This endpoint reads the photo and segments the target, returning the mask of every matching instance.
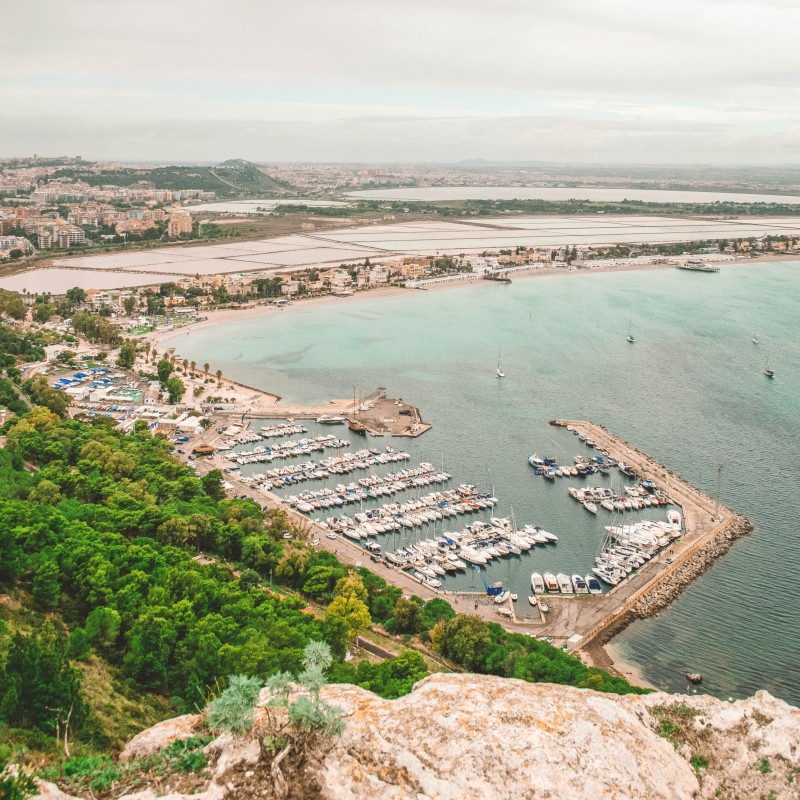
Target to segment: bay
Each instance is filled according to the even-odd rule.
[[[763,688],[795,704],[800,702],[798,577],[800,573],[800,495],[796,460],[800,438],[800,338],[797,333],[800,262],[725,265],[718,275],[667,270],[548,277],[381,298],[359,298],[339,304],[302,308],[198,330],[167,340],[183,357],[220,368],[225,375],[301,403],[351,396],[357,383],[364,395],[378,386],[419,406],[433,429],[418,439],[393,439],[392,444],[410,451],[413,464],[423,460],[444,466],[458,480],[493,488],[500,501],[496,515],[514,514],[517,524],[535,523],[560,536],[558,544],[488,568],[486,580],[503,580],[525,600],[532,568],[587,572],[603,539],[604,517],[593,517],[566,495],[573,478],[547,484],[527,466],[527,454],[549,452],[565,463],[584,450],[576,438],[547,424],[556,416],[600,422],[711,494],[716,488],[715,462],[722,462],[722,501],[750,518],[756,528],[656,618],[634,624],[617,639],[623,653],[655,686],[684,691],[686,670],[703,673],[703,690],[722,696],[744,696]],[[448,588],[479,583],[474,573],[448,580]],[[336,427],[360,446],[383,447],[384,439],[360,439]],[[770,382],[762,372],[768,353],[777,376]],[[507,379],[494,378],[499,348]],[[626,342],[629,321],[638,343]],[[755,332],[762,344],[750,343]]]

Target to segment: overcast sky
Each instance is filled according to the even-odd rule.
[[[0,156],[69,153],[92,159],[215,160],[238,157],[261,161],[446,162],[463,159],[752,164],[800,163],[800,0],[282,0],[0,0]]]

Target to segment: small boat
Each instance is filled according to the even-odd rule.
[[[539,602],[539,607],[542,612],[547,613],[549,610],[549,605],[545,602],[543,600]]]
[[[770,379],[774,378],[775,372],[771,369],[770,364],[770,360],[768,356],[766,365],[764,369],[764,374]]]
[[[588,511],[593,514],[597,514],[597,505],[592,502],[587,500],[583,504],[584,508]]]
[[[512,593],[511,596],[511,600],[514,602],[518,601],[518,596],[516,593]]]
[[[528,596],[528,600],[529,604],[533,607],[537,607],[538,602],[535,594]]]
[[[635,338],[632,333],[631,328],[631,323],[629,318],[629,324],[628,328],[627,341],[630,343],[635,343]]]
[[[588,586],[586,582],[582,576],[575,574],[570,577],[576,594],[588,594],[589,592]]]
[[[565,573],[558,573],[556,577],[559,591],[563,594],[572,594],[574,593],[572,581],[570,579]]]
[[[512,611],[507,608],[503,607],[497,609],[497,613],[505,617],[512,617]]]
[[[319,424],[343,424],[347,421],[345,417],[325,414],[324,414],[314,420]]]
[[[543,573],[543,579],[547,592],[555,592],[559,591],[559,585],[555,575],[549,572]]]
[[[584,578],[587,586],[590,593],[597,595],[602,594],[602,588],[596,577],[587,574]]]
[[[531,576],[531,586],[535,594],[543,593],[546,590],[544,581],[541,574],[537,572],[533,572]]]
[[[504,371],[502,370],[500,362],[501,348],[498,354],[498,361],[496,373],[496,378],[503,378],[506,376]]]
[[[754,335],[752,339],[752,343],[755,345],[761,344],[758,338]]]

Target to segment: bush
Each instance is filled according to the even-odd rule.
[[[0,797],[4,800],[23,800],[33,795],[36,791],[36,786],[32,777],[21,771],[15,776],[11,775],[8,770],[7,756],[0,752]]]
[[[259,679],[251,676],[235,675],[230,678],[229,685],[218,697],[210,702],[206,708],[209,727],[212,731],[230,733],[236,736],[243,736],[253,725],[253,713],[262,685]]]

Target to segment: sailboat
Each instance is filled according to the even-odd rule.
[[[500,363],[501,347],[498,354],[498,361],[496,373],[496,378],[503,378],[506,376],[504,371],[502,369]]]
[[[768,378],[773,379],[775,374],[773,369],[771,369],[770,364],[770,360],[769,356],[768,356],[766,365],[764,369],[764,373]]]
[[[631,327],[630,320],[629,318],[629,324],[627,337],[627,341],[630,343],[635,343],[635,339],[631,331]]]

